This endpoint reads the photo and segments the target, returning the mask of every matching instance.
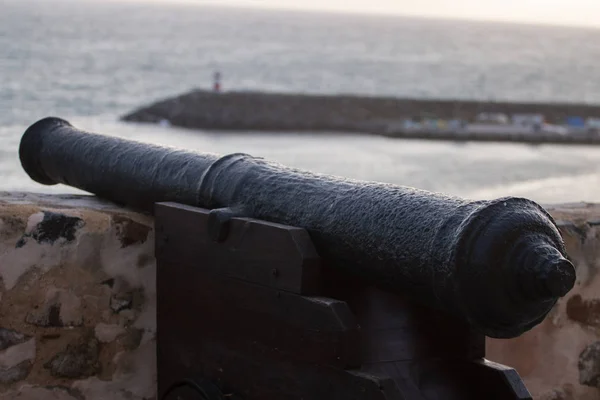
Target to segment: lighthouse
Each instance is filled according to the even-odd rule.
[[[214,92],[220,92],[221,90],[221,73],[218,71],[217,70],[214,74],[214,79],[213,88]]]

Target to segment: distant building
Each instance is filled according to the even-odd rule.
[[[490,112],[482,112],[477,115],[475,120],[477,123],[500,124],[508,124],[509,120],[508,116],[504,113]]]
[[[568,116],[566,123],[569,127],[580,128],[584,128],[586,124],[584,119],[583,117],[575,116],[570,116],[569,118]]]
[[[594,133],[600,133],[600,118],[594,118],[590,117],[589,119],[588,117],[585,123],[585,127],[589,132]]]
[[[560,125],[544,124],[542,131],[548,133],[552,133],[562,135],[567,135],[569,134],[569,130],[567,127]]]
[[[526,127],[530,127],[534,125],[541,125],[545,123],[545,116],[542,114],[513,114],[511,118],[513,124]]]
[[[448,128],[452,130],[460,130],[464,129],[467,125],[466,121],[465,121],[458,119],[453,119],[448,121]]]
[[[217,70],[214,74],[214,78],[213,89],[215,92],[220,92],[221,90],[221,73],[218,71]]]
[[[525,128],[529,128],[535,131],[541,130],[545,123],[545,116],[542,114],[513,114],[511,118],[513,125]]]
[[[422,128],[422,124],[420,122],[414,121],[411,119],[405,119],[402,123],[402,125],[403,129],[407,130],[411,130],[418,129]]]

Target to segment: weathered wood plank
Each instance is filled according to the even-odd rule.
[[[353,315],[344,302],[326,298],[302,296],[243,281],[212,274],[206,274],[201,269],[159,260],[158,271],[158,325],[165,328],[159,332],[160,340],[164,340],[165,335],[171,335],[175,341],[181,331],[190,330],[200,337],[204,336],[216,338],[233,346],[240,340],[251,340],[270,346],[278,358],[344,367],[360,365],[359,328]]]
[[[411,400],[400,393],[391,379],[376,374],[345,370],[311,363],[287,362],[272,357],[272,350],[257,343],[242,340],[234,347],[224,346],[222,342],[187,333],[186,337],[178,336],[178,341],[170,345],[168,349],[159,347],[158,353],[160,382],[159,387],[159,396],[167,389],[170,382],[178,381],[183,377],[203,377],[211,380],[219,385],[224,393],[234,393],[246,400]]]
[[[392,378],[398,389],[407,399],[418,400],[531,400],[531,396],[525,387],[518,374],[514,369],[489,362],[483,359],[473,361],[429,358],[425,359],[365,365],[362,370]]]
[[[229,224],[228,234],[223,242],[217,243],[210,238],[208,232],[208,220],[209,210],[172,203],[158,203],[155,208],[156,222],[156,257],[193,268],[200,267],[205,271],[300,294],[317,294],[320,282],[320,260],[307,232],[303,229],[244,218],[233,218]]]

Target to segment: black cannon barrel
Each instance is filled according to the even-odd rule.
[[[24,133],[19,150],[22,166],[32,179],[46,185],[61,183],[75,187],[113,201],[151,212],[155,202],[171,201],[211,209],[215,215],[240,215],[305,228],[309,233],[320,255],[338,268],[367,280],[383,289],[406,295],[431,307],[451,313],[469,322],[477,330],[491,337],[507,338],[518,336],[542,321],[560,297],[565,296],[575,283],[575,270],[567,257],[562,239],[552,218],[541,206],[527,199],[510,197],[487,201],[474,201],[391,184],[358,181],[297,170],[239,153],[222,156],[140,143],[120,138],[85,132],[74,127],[65,120],[50,117],[36,122]]]

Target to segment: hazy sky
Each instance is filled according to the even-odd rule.
[[[221,4],[256,6],[283,8],[360,12],[388,13],[440,17],[497,20],[521,22],[547,23],[573,25],[583,25],[600,27],[600,0],[218,0],[185,0],[192,2],[207,2]]]

